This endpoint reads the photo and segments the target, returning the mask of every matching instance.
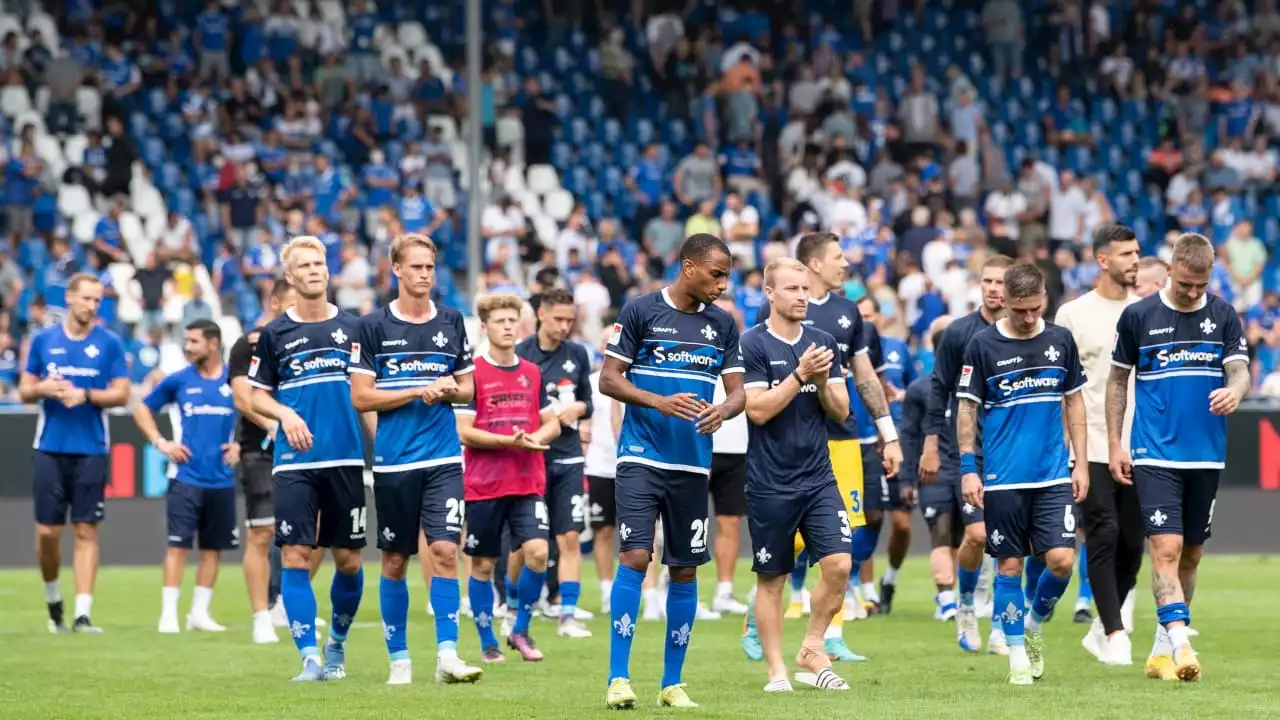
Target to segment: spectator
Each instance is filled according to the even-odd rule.
[[[685,239],[684,227],[677,219],[677,205],[671,198],[662,198],[660,215],[649,220],[644,227],[642,238],[642,247],[649,257],[658,261],[659,275],[670,265],[675,262],[676,252]]]
[[[1233,290],[1237,300],[1237,308],[1248,308],[1261,302],[1263,292],[1261,278],[1267,262],[1267,251],[1265,245],[1253,235],[1253,224],[1248,220],[1242,220],[1232,230],[1230,236],[1222,246],[1220,252],[1226,262]]]
[[[574,208],[563,229],[558,236],[555,243],[556,259],[556,265],[562,274],[567,276],[570,269],[581,264],[591,262],[591,243],[588,236],[589,230],[586,210],[585,206],[578,204]],[[578,253],[579,262],[572,262],[571,252]]]
[[[602,87],[602,94],[608,114],[624,123],[628,122],[635,59],[625,45],[625,31],[621,28],[613,28],[608,34],[599,49],[601,75],[603,80]]]
[[[609,290],[591,271],[587,270],[583,272],[576,282],[572,284],[575,304],[579,310],[578,322],[583,335],[593,342],[598,339],[603,325],[603,319],[613,305],[613,300]]]
[[[1087,237],[1085,233],[1085,216],[1088,199],[1071,171],[1065,170],[1060,174],[1059,186],[1051,195],[1048,223],[1048,233],[1051,251],[1062,247],[1073,248],[1083,245]]]
[[[736,61],[727,66],[721,81],[719,91],[724,104],[725,137],[729,143],[735,143],[754,140],[755,126],[759,109],[759,97],[763,90],[761,75],[757,62],[758,53],[752,50],[741,52]],[[731,56],[726,55],[725,61]]]
[[[599,281],[608,291],[610,300],[610,307],[614,309],[620,309],[625,302],[628,291],[634,286],[634,280],[632,274],[628,269],[625,259],[617,243],[606,246],[603,245],[598,267]],[[601,225],[603,230],[606,221],[602,221]]]
[[[956,143],[955,156],[948,168],[947,179],[951,194],[950,207],[957,212],[963,209],[975,207],[980,190],[980,172],[976,155],[969,152],[970,145],[963,140]]]
[[[341,272],[335,277],[333,283],[336,289],[335,298],[336,304],[342,309],[358,314],[363,314],[373,307],[373,291],[370,284],[372,273],[368,260],[362,249],[356,243],[345,243],[341,250],[343,259]]]
[[[375,45],[375,35],[379,25],[378,16],[367,0],[353,0],[347,16],[347,23],[350,33],[346,64],[353,79],[362,85],[375,80],[380,76],[382,71]]]
[[[725,240],[733,257],[740,262],[746,270],[756,267],[756,254],[755,241],[760,231],[760,219],[757,210],[750,205],[744,203],[740,193],[732,190],[725,197],[725,209],[720,218],[720,226]]]
[[[659,204],[663,194],[665,169],[660,157],[660,146],[656,143],[651,143],[645,147],[641,160],[632,169],[624,181],[636,201],[636,225],[643,230],[659,211]]]
[[[229,49],[231,42],[229,20],[221,10],[217,0],[207,0],[204,11],[200,13],[196,19],[196,31],[193,35],[193,43],[199,55],[199,76],[204,81],[229,79],[230,75]]]
[[[27,125],[23,130],[20,149],[18,155],[9,161],[5,175],[6,189],[7,228],[11,244],[25,240],[35,232],[34,216],[34,208],[36,201],[42,193],[42,176],[44,172],[44,162],[36,154],[33,139],[33,126]]]
[[[136,291],[140,301],[142,316],[139,329],[145,332],[153,328],[163,328],[165,324],[164,313],[165,298],[168,293],[172,279],[172,272],[168,264],[161,262],[156,251],[148,252],[144,266],[135,271],[134,279],[137,285]]]
[[[555,103],[544,95],[538,79],[531,76],[525,79],[525,96],[522,108],[522,121],[524,132],[524,155],[526,167],[550,163],[551,146],[554,140],[554,129],[558,124],[555,114]]]
[[[685,224],[684,234],[686,238],[696,234],[704,233],[721,236],[721,227],[714,214],[716,204],[714,200],[704,200],[698,204],[696,212],[688,218]]]
[[[718,202],[723,190],[720,170],[707,142],[698,142],[695,146],[693,153],[683,158],[677,166],[674,177],[674,188],[676,196],[685,208],[695,208],[705,201]]]
[[[974,101],[974,93],[968,89],[963,89],[958,93],[956,105],[952,108],[950,121],[952,137],[956,140],[966,143],[965,148],[976,148],[977,144],[979,131],[985,124],[980,107]]]
[[[170,210],[167,214],[164,228],[161,233],[157,247],[157,251],[161,253],[161,261],[174,260],[194,265],[199,263],[198,246],[195,232],[191,222],[174,210]]]
[[[120,233],[119,220],[123,213],[125,201],[124,196],[115,196],[110,202],[107,214],[100,218],[94,229],[93,247],[103,258],[103,265],[113,262],[128,262],[128,255],[124,247],[124,242]]]
[[[425,159],[425,187],[427,200],[436,208],[446,211],[452,211],[457,204],[454,186],[454,173],[452,145],[444,139],[442,127],[438,125],[432,125],[428,140],[422,148]]]
[[[481,224],[481,233],[485,241],[485,255],[486,263],[491,264],[498,262],[497,257],[503,253],[512,260],[507,272],[513,277],[519,277],[511,271],[519,269],[514,266],[519,257],[520,240],[526,235],[526,217],[510,195],[502,195],[486,207],[482,215]]]
[[[124,125],[119,117],[111,116],[106,119],[109,143],[106,152],[105,176],[100,189],[101,193],[108,196],[128,192],[133,175],[133,165],[139,158],[135,143],[125,132]]]
[[[1023,74],[1023,55],[1026,47],[1024,22],[1020,4],[1014,0],[987,0],[983,8],[982,22],[991,56],[995,75],[1000,78],[1020,78]]]
[[[926,89],[924,73],[919,66],[912,67],[910,88],[900,101],[898,118],[903,127],[904,153],[909,159],[932,154],[936,147],[940,132],[939,108],[936,96]]]
[[[1017,187],[1019,194],[1025,199],[1025,208],[1018,217],[1019,228],[1017,237],[1022,244],[1024,252],[1045,246],[1046,233],[1044,224],[1047,218],[1050,203],[1053,193],[1053,188],[1038,172],[1036,162],[1029,157],[1022,161]]]
[[[192,285],[191,296],[184,305],[181,322],[181,326],[185,328],[197,320],[214,320],[215,316],[212,306],[204,299],[202,286],[197,283]]]
[[[239,252],[261,243],[260,227],[265,216],[264,210],[262,190],[250,181],[247,170],[242,166],[236,166],[234,170],[234,184],[221,194],[220,201],[223,227],[227,229],[228,237]]]
[[[393,204],[396,192],[401,186],[400,173],[386,163],[383,151],[379,149],[370,152],[369,163],[364,166],[362,180],[365,197],[365,210],[364,219],[366,227],[370,232],[378,225],[380,209]]]
[[[995,252],[1013,256],[1017,256],[1016,245],[1020,238],[1020,218],[1027,212],[1028,206],[1025,196],[1015,190],[1009,180],[1005,178],[997,191],[990,193],[985,200],[984,209],[991,238],[990,245]],[[1005,242],[1012,243],[1014,247],[1008,246]]]

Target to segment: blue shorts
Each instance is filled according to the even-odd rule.
[[[891,501],[889,484],[885,475],[881,456],[876,443],[860,443],[864,488],[864,510],[869,511],[881,511],[888,510]]]
[[[37,450],[32,455],[33,475],[33,492],[35,519],[36,524],[58,526],[67,524],[69,510],[71,523],[98,523],[104,519],[104,500],[107,481],[108,455],[79,455],[45,452]]]
[[[709,562],[709,478],[705,474],[656,468],[633,462],[619,462],[615,484],[616,517],[621,551],[642,549],[652,551],[654,546],[654,530],[660,515],[663,523],[664,543],[662,564],[677,567],[695,567]]]
[[[796,493],[761,492],[749,486],[746,499],[748,526],[754,555],[752,571],[763,575],[780,575],[790,573],[795,567],[794,538],[798,531],[803,540],[811,565],[833,554],[851,552],[851,531],[844,501],[832,477],[831,482],[819,488]]]
[[[200,550],[230,550],[239,547],[240,542],[237,524],[236,491],[234,486],[215,488],[202,487],[175,480],[170,484],[166,497],[166,507],[168,547],[190,549],[197,540]]]
[[[958,519],[961,526],[966,527],[973,524],[986,522],[983,508],[965,502],[963,497],[961,477],[958,471],[958,459],[949,457],[944,454],[942,458],[942,466],[934,483],[928,485],[921,483],[918,488],[918,503],[926,523],[932,528],[940,515],[947,514],[953,522]],[[980,455],[977,459],[979,477],[984,466]]]
[[[1145,536],[1170,534],[1183,536],[1185,546],[1202,546],[1211,535],[1211,527],[1221,471],[1217,469],[1175,469],[1136,464],[1133,468],[1133,480],[1145,522]]]
[[[548,539],[549,526],[547,508],[542,498],[536,495],[521,495],[467,502],[465,510],[466,514],[467,537],[463,545],[465,553],[473,557],[496,558],[502,556],[504,527],[510,530],[511,537],[511,549],[518,548],[528,541],[536,539]]]
[[[987,521],[986,553],[996,558],[1023,557],[1042,554],[1048,550],[1056,548],[1075,548],[1076,530],[1075,506],[1070,482],[1039,488],[999,490],[986,489],[983,496]]]
[[[440,541],[456,543],[460,541],[465,512],[462,466],[456,462],[443,465],[390,472],[374,472],[374,498],[378,524],[376,545],[381,550],[406,555],[417,555],[419,531],[423,532],[429,542]]]
[[[587,519],[587,494],[584,477],[585,464],[581,462],[575,463],[564,463],[546,462],[546,475],[545,501],[549,515],[550,532],[552,536],[563,535],[572,532],[581,533],[585,531]]]
[[[275,494],[276,544],[281,546],[296,545],[360,549],[366,546],[367,509],[362,466],[341,466],[337,467],[281,471],[274,474]],[[413,536],[416,545],[417,532]]]

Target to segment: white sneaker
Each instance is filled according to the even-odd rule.
[[[860,588],[854,588],[852,600],[850,603],[848,593],[846,596],[846,607],[852,606],[852,617],[846,616],[847,619],[855,620],[863,620],[869,617],[866,606],[865,601]],[[806,594],[806,604],[805,613],[809,614],[808,600],[810,600]]]
[[[1135,592],[1132,588],[1126,596],[1122,604],[1121,611],[1123,627],[1126,633],[1132,633],[1134,625],[1134,613],[1136,598]]]
[[[981,638],[977,618],[973,611],[968,609],[963,609],[956,614],[957,640],[960,648],[966,652],[976,653],[982,651]]]
[[[460,600],[459,613],[460,617],[472,617],[472,611],[469,597],[462,597]]]
[[[1100,662],[1106,663],[1110,652],[1109,643],[1100,619],[1095,618],[1086,634],[1081,641],[1082,646]]]
[[[595,619],[595,614],[580,607],[574,607],[574,619],[585,622]]]
[[[1101,659],[1104,664],[1118,666],[1128,666],[1133,664],[1131,641],[1127,632],[1120,632],[1107,639],[1106,653]]]
[[[322,628],[327,626],[328,624],[326,620],[320,617],[317,617],[315,623],[316,628]]]
[[[983,598],[978,597],[975,593],[975,617],[984,619],[993,617],[994,605],[993,598],[989,595]]]
[[[811,614],[811,594],[806,588],[802,594],[803,615],[807,616]]]
[[[219,624],[206,614],[199,615],[193,614],[188,614],[186,622],[186,630],[191,631],[214,632],[220,633],[226,631],[226,627]]]
[[[660,621],[665,619],[665,610],[664,606],[658,603],[646,603],[643,608],[642,615],[642,620],[647,621]]]
[[[503,618],[499,631],[501,637],[509,637],[514,627],[515,613],[508,612]]]
[[[735,598],[730,594],[724,594],[714,598],[711,609],[722,614],[739,615],[745,615],[748,610],[748,606]]]
[[[845,596],[841,611],[843,616],[844,621],[849,622],[855,620],[859,609],[862,607],[860,602],[851,592],[847,592]]]
[[[1010,652],[1003,630],[997,627],[993,627],[988,637],[987,652],[994,655],[1008,656]]]
[[[573,617],[566,619],[561,619],[558,624],[556,636],[574,639],[579,639],[592,637],[592,632],[585,627],[582,622]]]
[[[719,620],[723,618],[722,614],[711,609],[704,603],[699,602],[697,607],[696,618],[698,620]]]
[[[285,610],[283,602],[278,599],[276,604],[270,609],[272,624],[276,628],[287,628],[291,626]]]
[[[427,615],[434,617],[435,615],[434,609],[429,599],[426,606]]]
[[[276,634],[273,624],[270,618],[264,618],[262,622],[254,620],[253,631],[253,642],[256,644],[271,644],[279,642],[279,638]]]
[[[175,634],[180,633],[180,627],[178,619],[173,616],[162,616],[158,624],[158,632],[162,634]]]
[[[456,654],[438,656],[435,677],[436,683],[475,683],[483,674],[483,670],[477,667],[471,666],[460,659]]]
[[[496,606],[493,612],[493,618],[505,618],[509,614],[508,607],[505,603],[503,603]]]
[[[390,666],[390,675],[386,685],[408,685],[412,683],[412,666],[410,658],[401,660],[392,660]]]
[[[1187,626],[1187,635],[1191,638],[1198,637],[1199,633],[1197,629],[1191,626]]]

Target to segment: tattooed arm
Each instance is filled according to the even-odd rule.
[[[880,376],[876,372],[867,354],[863,353],[853,356],[853,372],[857,391],[865,406],[873,418],[880,418],[889,414],[888,406]]]
[[[1111,473],[1114,479],[1121,484],[1132,484],[1132,465],[1127,449],[1123,447],[1122,440],[1127,407],[1129,382],[1131,368],[1112,364],[1105,392],[1105,412]]]
[[[1210,405],[1210,411],[1218,415],[1228,415],[1234,412],[1238,407],[1240,402],[1247,394],[1252,382],[1249,365],[1247,359],[1230,361],[1224,364],[1225,383],[1224,387],[1214,391],[1209,395]]]
[[[958,400],[957,426],[956,430],[957,434],[958,449],[961,454],[970,453],[976,453],[976,435],[978,412],[978,403],[965,397]]]

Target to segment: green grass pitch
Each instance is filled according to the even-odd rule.
[[[551,622],[536,620],[533,631],[548,659],[539,664],[491,667],[476,686],[437,686],[432,682],[434,633],[416,567],[409,638],[417,662],[414,686],[386,688],[387,659],[378,621],[377,569],[369,565],[360,617],[348,640],[348,679],[332,683],[293,686],[288,681],[300,665],[285,631],[278,646],[251,645],[247,603],[238,566],[224,568],[213,603],[213,615],[230,629],[224,634],[158,635],[160,568],[104,568],[99,580],[94,619],[107,630],[102,636],[48,635],[39,580],[34,569],[0,571],[0,716],[6,720],[82,718],[126,719],[287,718],[540,718],[573,719],[602,716],[608,651],[608,619],[590,621],[595,638],[573,641],[555,638]],[[1131,720],[1280,718],[1276,663],[1280,626],[1275,621],[1275,597],[1280,588],[1280,564],[1274,556],[1208,556],[1201,573],[1193,611],[1205,678],[1195,686],[1146,680],[1140,663],[1128,668],[1102,667],[1079,646],[1084,629],[1063,612],[1046,627],[1047,674],[1031,688],[1004,685],[1008,661],[996,656],[963,654],[955,644],[953,626],[932,621],[932,590],[924,557],[911,557],[902,572],[894,614],[845,625],[850,646],[871,658],[866,664],[836,666],[853,686],[850,693],[825,693],[800,687],[790,696],[765,696],[763,666],[746,660],[739,647],[740,618],[697,624],[684,674],[692,698],[703,706],[689,714],[705,718],[901,718],[940,720],[965,716],[987,719],[1036,717]],[[654,706],[660,678],[664,624],[642,622],[637,630],[632,668],[634,686],[642,701],[636,716],[671,715]],[[1143,572],[1134,653],[1145,658],[1155,617]],[[463,619],[460,648],[463,658],[478,662],[475,626]],[[590,577],[584,583],[583,608],[598,609],[596,585]],[[802,632],[802,621],[787,621],[786,640],[790,655]],[[316,581],[322,614],[327,612],[328,565]],[[193,573],[189,571],[181,608],[187,612]],[[753,580],[743,571],[736,587],[743,594]],[[63,577],[63,592],[70,601],[70,572]],[[1062,604],[1066,610],[1075,594],[1074,583]],[[711,583],[703,581],[703,596],[708,599]]]

